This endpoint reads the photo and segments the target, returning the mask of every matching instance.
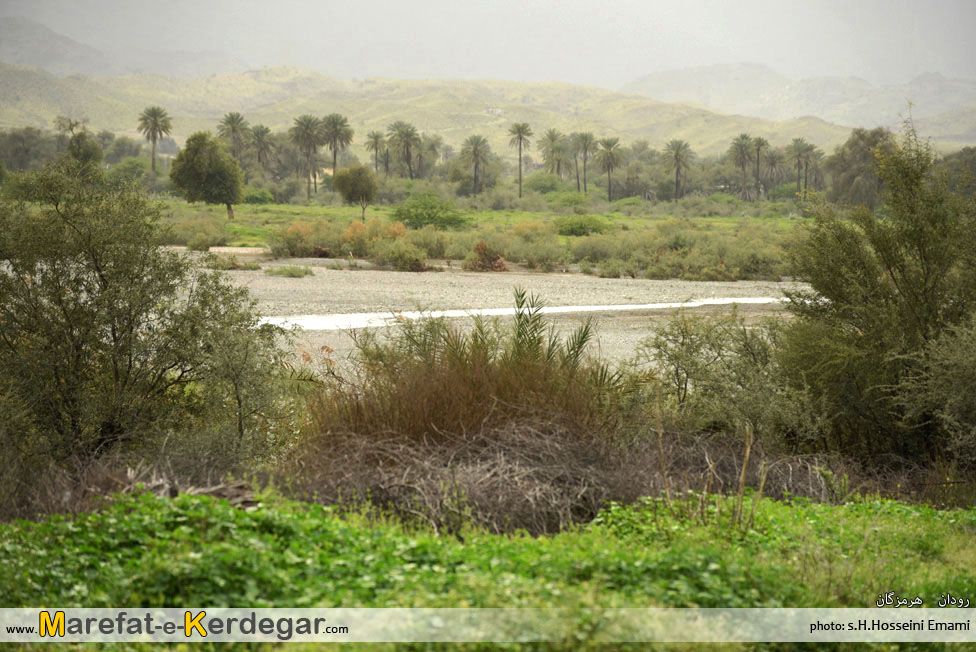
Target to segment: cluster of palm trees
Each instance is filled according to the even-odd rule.
[[[817,186],[823,183],[822,164],[824,160],[824,152],[802,138],[794,138],[789,146],[782,150],[772,150],[767,140],[762,137],[752,137],[748,134],[743,133],[733,140],[728,151],[729,160],[741,171],[740,199],[749,200],[763,196],[764,181],[774,185],[785,177],[786,161],[796,170],[796,191],[798,195],[802,192],[805,200],[808,186],[811,181]],[[754,185],[750,186],[747,180],[747,171],[753,169],[754,164]]]
[[[746,201],[762,197],[766,187],[783,182],[788,170],[796,170],[797,193],[805,194],[809,184],[823,185],[823,151],[801,138],[795,138],[787,148],[773,149],[765,138],[743,133],[733,140],[728,151],[728,159],[740,172],[740,197]],[[613,200],[613,174],[624,162],[624,154],[618,137],[597,138],[592,132],[576,132],[566,135],[551,127],[537,139],[544,170],[561,178],[575,175],[577,191],[586,194],[588,190],[588,164],[594,162],[607,176],[608,200]],[[450,151],[440,136],[420,133],[414,125],[398,119],[383,131],[371,131],[366,135],[365,148],[372,154],[375,173],[379,175],[381,164],[388,177],[392,160],[398,161],[410,179],[424,173],[424,169]],[[338,167],[338,155],[352,144],[354,133],[346,117],[336,112],[321,118],[308,114],[297,117],[287,136],[303,158],[307,172],[307,199],[317,189],[316,156],[319,148],[324,147],[331,151],[333,174]],[[232,156],[242,165],[246,149],[253,151],[260,166],[268,167],[275,153],[271,130],[263,125],[251,126],[241,113],[231,112],[224,115],[218,126],[218,134],[228,142]],[[483,189],[487,167],[494,157],[486,137],[471,134],[461,145],[461,162],[472,170],[472,190],[475,195]],[[674,200],[682,196],[684,182],[696,156],[686,141],[674,138],[664,146],[662,156],[667,169],[674,174]],[[156,143],[172,131],[172,120],[160,106],[149,106],[139,115],[139,129],[152,145],[152,168],[154,172]],[[509,145],[518,153],[518,193],[523,196],[523,158],[536,136],[528,122],[518,122],[508,127]]]

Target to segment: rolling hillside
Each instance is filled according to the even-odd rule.
[[[692,103],[713,110],[757,116],[773,120],[785,120],[799,116],[813,115],[837,124],[872,128],[878,126],[898,126],[908,113],[909,101],[915,118],[933,116],[976,106],[976,81],[965,79],[952,79],[938,73],[923,74],[902,85],[876,86],[862,79],[850,77],[815,77],[796,80],[786,77],[762,64],[722,64],[654,73],[635,80],[622,87],[622,92],[640,94],[661,101]]]
[[[537,134],[552,126],[565,132],[590,130],[601,136],[619,136],[625,143],[642,137],[658,148],[671,138],[685,138],[699,154],[714,154],[727,150],[728,142],[741,132],[764,136],[775,145],[787,144],[793,137],[803,137],[829,150],[847,137],[849,130],[812,117],[777,122],[742,116],[724,115],[688,105],[662,103],[651,99],[597,88],[558,83],[528,83],[481,80],[366,80],[344,81],[302,69],[279,67],[235,74],[189,79],[145,74],[90,78],[75,74],[62,78],[35,68],[0,64],[0,88],[5,89],[0,105],[0,129],[29,125],[48,129],[58,114],[89,119],[90,127],[134,135],[137,116],[146,105],[159,104],[173,116],[174,136],[180,141],[199,129],[214,129],[224,112],[241,111],[252,124],[263,123],[275,130],[286,130],[298,114],[345,113],[356,131],[353,151],[365,158],[361,143],[368,130],[383,130],[396,119],[411,121],[422,131],[438,133],[455,148],[471,133],[484,134],[496,152],[509,155],[507,127],[515,121],[528,121]]]

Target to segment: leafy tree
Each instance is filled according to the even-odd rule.
[[[338,155],[339,151],[345,150],[352,142],[354,131],[349,125],[346,117],[337,113],[333,113],[326,116],[322,121],[322,142],[332,151],[333,157],[332,171],[333,177],[338,172],[337,165]]]
[[[142,147],[140,143],[128,137],[123,136],[115,139],[106,155],[105,160],[112,164],[117,163],[126,158],[139,156]]]
[[[372,131],[367,134],[366,148],[368,152],[372,152],[374,157],[374,168],[377,175],[379,174],[379,162],[381,153],[385,147],[386,143],[385,138],[383,133],[379,131]]]
[[[894,145],[894,141],[889,130],[880,127],[869,131],[861,128],[854,129],[843,145],[837,147],[834,152],[825,162],[825,168],[831,174],[832,182],[828,197],[830,201],[851,206],[864,205],[872,209],[876,208],[881,201],[882,180],[879,173],[877,156],[881,150],[890,150]]]
[[[54,138],[33,127],[25,127],[4,132],[0,132],[0,158],[10,170],[25,171],[36,168],[44,163],[52,161],[56,158],[56,142]]]
[[[232,205],[241,202],[243,190],[243,174],[236,161],[225,152],[220,141],[213,138],[209,132],[197,132],[188,139],[185,146],[176,157],[171,168],[170,177],[174,185],[189,202],[203,201],[210,204],[224,204],[227,209],[228,219],[234,220]]]
[[[255,152],[259,166],[263,169],[267,169],[274,154],[274,146],[271,137],[271,129],[264,125],[256,125],[251,129],[251,134]]]
[[[158,106],[149,106],[139,115],[139,129],[147,141],[151,142],[152,146],[152,152],[151,157],[152,163],[151,168],[154,174],[156,170],[156,143],[165,136],[169,135],[172,129],[172,125],[171,120],[166,111],[162,108]]]
[[[412,161],[413,159],[413,151],[421,145],[421,140],[416,128],[412,125],[404,121],[397,121],[388,126],[387,135],[389,144],[395,155],[399,156],[407,165],[410,180],[414,178]]]
[[[82,130],[72,135],[69,140],[67,150],[69,155],[78,162],[96,164],[100,163],[103,157],[103,151],[96,138],[90,134],[87,130]]]
[[[115,140],[115,135],[113,132],[106,130],[102,130],[95,136],[98,142],[103,151],[108,150]]]
[[[159,208],[129,184],[115,186],[106,182],[96,167],[65,159],[30,177],[16,200],[0,200],[0,372],[6,392],[23,406],[24,430],[0,432],[4,449],[17,449],[76,470],[95,457],[137,445],[143,450],[171,436],[191,436],[216,425],[215,418],[240,435],[239,446],[248,433],[257,433],[255,394],[268,391],[277,329],[259,325],[245,291],[233,288],[215,272],[202,271],[181,255],[163,247]],[[202,456],[203,450],[182,450],[184,457]]]
[[[786,176],[787,170],[786,157],[781,149],[767,151],[765,162],[765,177],[768,187],[774,187],[782,183]]]
[[[514,123],[509,129],[508,133],[511,137],[509,143],[510,147],[518,148],[518,172],[519,198],[522,198],[523,164],[522,159],[523,149],[529,149],[531,142],[530,138],[534,135],[529,124],[524,123]]]
[[[608,201],[612,201],[612,172],[621,164],[622,160],[619,144],[619,137],[601,139],[598,143],[599,148],[596,154],[596,159],[602,170],[606,171],[608,178]]]
[[[740,198],[744,200],[748,199],[748,192],[746,180],[747,169],[752,160],[752,156],[753,140],[748,134],[742,133],[731,144],[728,154],[734,165],[740,169],[741,173],[740,194]]]
[[[310,201],[313,180],[318,178],[313,169],[312,163],[318,148],[322,143],[321,122],[317,117],[306,114],[296,118],[289,133],[292,141],[306,159],[307,167],[307,201]]]
[[[945,156],[941,165],[949,175],[951,187],[956,191],[972,197],[976,192],[976,147],[965,147],[958,151]]]
[[[461,157],[468,165],[473,166],[473,194],[477,195],[479,191],[479,171],[488,161],[491,152],[490,147],[486,139],[479,135],[472,135],[467,138],[462,145]]]
[[[362,208],[362,221],[365,222],[365,211],[368,205],[374,201],[378,190],[376,175],[367,166],[355,165],[344,169],[336,173],[333,179],[333,186],[341,195],[346,203],[359,203]]]
[[[681,189],[680,182],[682,173],[688,171],[694,158],[694,154],[687,142],[679,139],[673,139],[666,144],[665,151],[667,158],[668,169],[673,171],[675,176],[674,189],[674,200],[677,201],[681,196]]]
[[[949,191],[946,177],[933,174],[933,154],[909,125],[900,148],[879,151],[879,174],[882,181],[883,208],[875,213],[863,205],[846,215],[833,205],[821,201],[812,208],[814,222],[807,238],[794,249],[795,276],[809,283],[812,291],[790,294],[790,309],[796,317],[785,340],[783,354],[794,385],[809,387],[831,416],[827,445],[873,460],[884,454],[934,457],[942,444],[928,419],[907,420],[895,390],[920,369],[920,355],[930,341],[969,318],[976,310],[976,208],[964,198]]]

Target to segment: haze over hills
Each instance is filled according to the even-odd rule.
[[[922,74],[903,85],[877,86],[857,77],[818,77],[791,79],[762,64],[741,63],[716,65],[651,73],[621,87],[622,92],[641,94],[664,102],[687,102],[722,112],[757,116],[773,120],[783,120],[810,115],[838,124],[871,128],[878,126],[896,126],[908,115],[909,101],[914,118],[927,118],[968,108],[976,112],[976,80],[948,78],[938,73]]]
[[[241,60],[222,52],[209,51],[201,52],[165,51],[126,49],[103,51],[72,39],[41,24],[23,17],[1,17],[0,22],[0,62],[37,67],[60,76],[76,73],[91,76],[104,76],[146,72],[178,77],[197,77],[245,70],[248,66]]]
[[[264,123],[274,130],[286,130],[297,115],[338,112],[347,115],[357,134],[354,151],[365,159],[362,143],[368,130],[384,130],[394,120],[408,120],[421,131],[437,133],[456,148],[469,134],[483,134],[498,154],[509,155],[507,129],[512,122],[528,121],[538,134],[551,126],[566,132],[588,130],[600,136],[619,136],[626,143],[643,137],[658,149],[673,137],[687,140],[696,152],[707,155],[725,152],[731,139],[743,132],[763,137],[778,147],[799,136],[829,151],[848,137],[850,126],[897,126],[907,106],[907,97],[919,96],[913,110],[920,132],[945,150],[976,143],[976,82],[951,80],[937,74],[923,75],[904,87],[877,87],[857,78],[814,78],[796,81],[760,64],[719,65],[648,75],[625,86],[623,92],[564,83],[475,80],[345,80],[302,68],[280,66],[246,71],[242,62],[222,53],[150,52],[108,53],[62,35],[38,23],[23,18],[0,18],[0,128],[31,126],[49,129],[57,115],[88,119],[91,128],[135,135],[136,116],[149,104],[163,105],[174,119],[174,136],[181,141],[196,130],[214,129],[225,112],[241,111],[252,124]]]
[[[173,117],[174,135],[180,141],[196,130],[214,129],[225,112],[240,111],[251,124],[263,123],[275,130],[286,130],[300,114],[322,115],[336,111],[348,116],[360,145],[369,130],[384,130],[394,120],[408,120],[421,131],[437,133],[456,148],[469,134],[483,134],[498,154],[508,155],[508,128],[512,122],[528,121],[538,134],[552,126],[565,132],[589,130],[601,136],[620,136],[625,143],[642,137],[659,149],[671,138],[687,139],[700,154],[714,154],[727,150],[729,140],[742,131],[761,136],[781,146],[800,136],[823,147],[831,147],[845,140],[850,130],[813,118],[777,122],[742,116],[729,116],[686,105],[669,104],[599,88],[557,83],[533,83],[481,80],[366,80],[344,81],[299,68],[279,67],[241,73],[190,79],[145,74],[90,78],[75,74],[62,78],[35,68],[0,64],[0,84],[6,96],[0,107],[0,128],[31,126],[49,128],[57,115],[88,119],[91,129],[134,134],[138,115],[146,105],[159,104]]]

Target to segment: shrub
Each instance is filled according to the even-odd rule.
[[[486,244],[484,240],[480,240],[475,244],[474,248],[463,261],[462,268],[468,271],[488,272],[495,271],[506,271],[507,269],[500,253]]]
[[[797,317],[785,340],[784,356],[795,386],[807,385],[828,405],[834,415],[829,432],[831,445],[871,463],[887,454],[915,460],[936,457],[946,443],[947,433],[928,419],[909,420],[896,399],[896,387],[919,370],[921,353],[928,343],[955,326],[965,323],[976,310],[976,210],[968,199],[950,191],[946,177],[933,174],[933,154],[909,126],[901,147],[880,155],[880,174],[884,184],[884,206],[877,214],[863,207],[845,216],[823,202],[812,207],[814,219],[808,238],[792,249],[796,276],[809,282],[813,291],[791,293],[789,308]]]
[[[422,250],[403,239],[396,239],[380,243],[377,247],[372,260],[379,265],[391,265],[398,271],[419,272],[427,270],[425,254]]]
[[[109,185],[97,169],[64,160],[32,176],[21,201],[0,201],[0,391],[19,412],[17,431],[1,431],[0,448],[20,451],[23,460],[46,460],[75,474],[96,459],[112,454],[144,455],[167,442],[183,456],[173,464],[211,465],[211,470],[229,469],[267,435],[265,416],[275,410],[277,366],[276,328],[259,325],[245,290],[231,287],[219,273],[196,269],[190,260],[160,246],[159,209],[134,188]]]
[[[313,270],[307,266],[300,266],[293,265],[289,266],[281,266],[269,267],[264,270],[267,275],[278,276],[292,278],[300,278],[314,275]]]
[[[437,193],[428,191],[411,196],[394,210],[394,217],[409,228],[419,229],[427,225],[431,225],[439,229],[457,228],[466,222],[452,203],[441,198]]]
[[[268,204],[274,202],[274,197],[270,191],[264,188],[258,188],[249,186],[245,188],[243,202],[246,204]]]
[[[555,192],[567,188],[556,175],[550,174],[540,171],[527,175],[523,181],[523,189],[533,191],[544,194]]]
[[[608,224],[605,219],[595,215],[575,215],[555,218],[555,223],[558,233],[565,236],[583,236],[595,233],[599,234],[604,232],[608,229]]]
[[[428,258],[444,258],[447,243],[444,233],[438,231],[431,225],[427,225],[421,229],[407,232],[406,238],[410,243],[424,252]]]

